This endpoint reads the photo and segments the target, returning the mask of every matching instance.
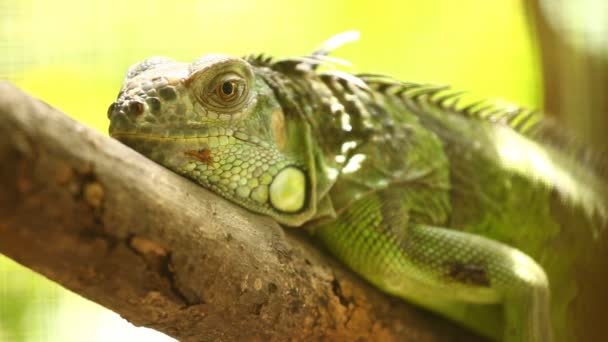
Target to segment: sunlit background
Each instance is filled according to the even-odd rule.
[[[355,66],[349,71],[384,73],[401,79],[426,83],[449,84],[459,89],[467,90],[479,97],[500,97],[531,107],[538,107],[541,99],[539,67],[522,3],[515,0],[455,0],[295,1],[259,1],[243,0],[221,1],[138,1],[0,0],[0,79],[5,79],[83,122],[105,133],[107,129],[106,109],[114,99],[129,65],[150,56],[163,55],[188,62],[208,52],[220,52],[239,56],[253,52],[263,52],[276,56],[287,56],[309,53],[321,42],[335,33],[355,29],[361,32],[361,41],[339,49],[334,55],[351,61]],[[169,339],[148,329],[135,328],[115,314],[70,292],[0,255],[0,341],[147,341]]]

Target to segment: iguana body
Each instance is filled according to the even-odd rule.
[[[312,56],[275,61],[260,56],[242,59],[210,54],[190,64],[154,57],[131,67],[118,98],[109,111],[111,135],[163,165],[253,211],[268,215],[287,226],[306,226],[323,244],[348,266],[382,290],[444,314],[490,337],[512,341],[569,340],[575,329],[567,313],[577,294],[573,259],[553,257],[563,228],[558,207],[567,209],[569,217],[575,217],[577,224],[599,232],[607,213],[604,181],[574,157],[542,141],[538,114],[520,110],[457,106],[457,96],[443,89],[400,82],[374,75],[353,76],[338,72],[318,73],[315,68],[338,40],[333,40]],[[572,230],[588,234],[582,226]]]

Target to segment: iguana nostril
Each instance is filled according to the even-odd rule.
[[[128,106],[128,113],[132,115],[139,115],[143,114],[144,109],[144,105],[142,102],[136,101],[131,101]]]

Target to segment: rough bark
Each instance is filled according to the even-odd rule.
[[[277,340],[352,340],[356,339],[414,341],[481,340],[449,322],[377,291],[336,263],[300,231],[285,231],[269,218],[253,214],[224,200],[150,161],[116,141],[80,124],[45,104],[23,93],[6,82],[0,83],[0,252],[77,293],[114,311],[135,324],[153,328],[184,341]]]

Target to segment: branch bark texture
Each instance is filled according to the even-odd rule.
[[[481,340],[444,320],[408,304],[380,293],[343,268],[320,250],[302,231],[285,231],[269,218],[257,215],[238,207],[152,162],[116,141],[80,124],[42,102],[27,95],[6,82],[0,82],[0,252],[71,290],[114,311],[135,324],[153,328],[185,341],[286,340],[471,341]]]

